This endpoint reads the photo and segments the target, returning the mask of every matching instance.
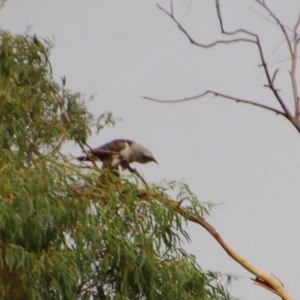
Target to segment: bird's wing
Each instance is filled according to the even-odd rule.
[[[101,146],[97,148],[91,149],[88,153],[100,159],[100,160],[104,160],[109,158],[116,154],[121,156],[122,150],[126,149],[127,145],[131,145],[132,143],[133,142],[129,140],[125,140],[117,139],[119,140],[114,140]]]
[[[97,158],[104,162],[104,160],[107,165],[114,164],[119,164],[120,160],[125,159],[123,158],[128,159],[128,148],[132,145],[133,141],[129,140],[122,139],[118,139],[107,143],[97,148],[91,149],[86,152],[90,155],[95,158]],[[87,156],[81,156],[76,158],[80,161],[89,161],[91,157]]]
[[[118,140],[114,140],[96,149],[102,150],[115,152],[120,153],[126,146],[126,144],[131,145],[133,141],[121,139],[116,139]]]

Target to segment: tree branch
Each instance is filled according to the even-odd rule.
[[[175,211],[186,219],[201,226],[207,230],[216,240],[219,244],[227,253],[227,254],[248,271],[256,276],[254,282],[259,285],[282,297],[283,300],[293,300],[292,296],[284,287],[281,281],[274,276],[264,271],[253,264],[236,251],[230,246],[216,229],[203,218],[193,213],[187,208],[181,206],[181,202],[176,201],[166,197],[162,198],[168,206],[169,204]],[[142,200],[148,200],[150,195],[146,192],[142,192],[138,197]]]
[[[268,86],[271,90],[284,111],[287,117],[297,129],[300,133],[300,128],[299,124],[295,123],[293,115],[290,112],[288,108],[278,92],[278,90],[275,86],[273,82],[268,68],[267,63],[264,57],[263,50],[260,41],[259,36],[256,34],[247,30],[241,29],[239,29],[235,31],[229,32],[224,29],[223,20],[221,15],[221,11],[220,7],[219,0],[215,0],[217,13],[219,20],[222,33],[223,33],[227,35],[233,35],[240,32],[243,32],[254,37],[256,41],[254,41],[258,48],[261,62],[262,67],[263,66],[268,83]],[[263,6],[271,15],[275,17],[271,10],[267,7],[264,1],[262,1],[256,0],[256,2]],[[285,35],[289,45],[290,45],[288,37],[285,29],[282,25],[280,21],[276,18],[276,22],[281,26],[281,28]]]
[[[227,253],[231,257],[238,263],[246,269],[257,277],[254,281],[259,285],[265,288],[280,296],[285,300],[293,300],[292,295],[286,290],[281,282],[275,277],[259,268],[246,259],[231,247],[218,232],[218,231],[203,218],[200,218],[194,214],[193,214],[186,208],[180,206],[176,200],[165,199],[168,203],[172,205],[178,213],[192,222],[196,223],[200,225],[206,229],[217,241],[220,245]]]
[[[227,44],[239,42],[243,42],[256,43],[256,42],[250,39],[240,38],[228,40],[219,40],[215,42],[208,44],[203,44],[199,43],[193,38],[191,36],[183,26],[177,20],[174,15],[174,9],[172,4],[171,9],[172,7],[171,12],[169,12],[164,8],[161,6],[157,4],[157,7],[166,13],[176,24],[180,30],[184,33],[191,43],[197,46],[204,48],[210,48],[217,45],[222,44]],[[244,30],[239,31],[242,32],[244,32]]]
[[[204,92],[204,93],[189,97],[181,98],[183,99],[166,100],[162,100],[149,97],[145,96],[142,98],[144,99],[157,102],[164,103],[175,103],[188,101],[195,100],[199,99],[209,94],[211,94],[216,97],[220,97],[237,102],[238,103],[242,103],[251,105],[259,107],[275,113],[275,114],[283,116],[286,118],[288,118],[285,112],[279,110],[266,105],[262,104],[252,101],[246,100],[221,93],[214,91],[208,90]]]
[[[293,45],[292,47],[292,42],[290,40],[285,27],[279,19],[265,3],[260,1],[261,0],[256,0],[256,2],[262,6],[270,15],[275,21],[276,23],[280,28],[283,33],[287,45],[290,53],[291,61],[291,68],[290,73],[293,92],[295,107],[295,116],[298,121],[299,121],[299,114],[298,99],[299,101],[298,92],[296,78],[297,56],[297,49],[299,38],[297,34],[297,29],[299,25],[300,19],[300,15],[299,15],[293,30]]]
[[[264,8],[270,15],[274,20],[277,25],[279,26],[282,31],[289,49],[290,54],[292,57],[293,53],[292,47],[290,42],[289,37],[285,28],[285,27],[279,19],[280,18],[277,18],[270,8],[267,6],[265,2],[260,0],[256,0],[256,2]]]
[[[296,72],[297,66],[297,62],[298,44],[300,39],[298,35],[297,34],[297,29],[299,28],[300,22],[300,12],[296,23],[294,29],[294,35],[293,52],[292,59],[291,72],[290,72],[293,90],[295,105],[295,115],[298,122],[300,121],[299,118],[300,115],[299,98],[298,90]]]

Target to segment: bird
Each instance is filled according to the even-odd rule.
[[[124,169],[135,170],[130,167],[129,164],[135,162],[143,164],[150,162],[154,162],[158,164],[156,160],[153,156],[150,150],[149,150],[140,144],[134,141],[125,139],[116,139],[101,146],[97,148],[92,149],[86,152],[88,155],[77,157],[77,160],[82,161],[90,161],[93,159],[97,158],[101,160],[103,164],[102,168],[109,168],[116,169],[120,166]]]

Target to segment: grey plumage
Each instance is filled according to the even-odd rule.
[[[117,139],[103,145],[97,148],[92,149],[86,152],[90,155],[88,156],[83,156],[76,158],[80,161],[90,161],[91,157],[100,159],[103,163],[103,167],[116,168],[120,165],[124,168],[130,168],[129,164],[133,162],[137,162],[143,164],[153,161],[153,162],[157,163],[150,150],[147,149],[142,145],[130,140],[122,139]]]

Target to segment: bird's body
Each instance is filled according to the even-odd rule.
[[[140,144],[130,140],[122,139],[117,139],[103,145],[97,148],[92,149],[86,152],[90,155],[76,158],[81,161],[89,161],[92,159],[96,158],[100,159],[103,163],[103,167],[110,168],[116,168],[120,165],[124,168],[130,168],[129,164],[133,162],[137,162],[143,164],[147,163],[152,161],[157,163],[151,152]]]

